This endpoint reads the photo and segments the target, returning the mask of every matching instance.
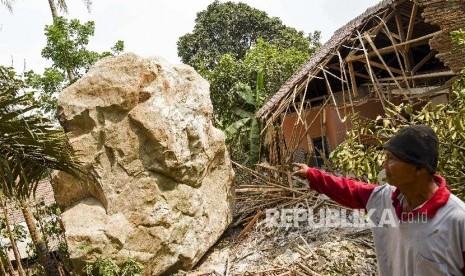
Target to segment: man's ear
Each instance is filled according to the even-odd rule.
[[[417,165],[416,168],[415,174],[418,176],[420,176],[424,174],[428,174],[429,176],[429,173],[426,168]]]

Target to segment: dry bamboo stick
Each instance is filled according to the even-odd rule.
[[[371,66],[388,71],[394,72],[400,74],[402,74],[402,71],[399,69],[388,66],[383,64],[384,63],[380,63],[370,60],[371,59],[368,59],[364,60],[357,60],[360,62],[365,63],[369,63]]]
[[[337,114],[340,121],[342,121],[341,115],[340,115],[336,100],[335,99],[332,89],[326,74],[326,70],[325,70],[321,67],[322,71],[323,69],[323,75],[324,73],[326,83],[330,93],[332,99],[334,103]]]
[[[414,2],[413,1],[413,5],[410,17],[409,26],[408,24],[406,39],[408,41],[410,40],[413,34],[413,30],[418,8],[418,5]],[[408,45],[407,46],[408,48]]]
[[[344,60],[343,60],[342,56],[339,51],[337,51],[339,60],[340,67],[344,77],[347,81],[347,75],[344,64]],[[352,110],[352,114],[356,113],[355,112],[354,110],[353,101],[351,95],[351,94],[349,91],[348,95],[349,95],[350,106]],[[347,89],[350,91],[350,89],[348,81],[347,83],[346,81]],[[347,127],[346,130],[347,132]]]
[[[411,94],[410,85],[408,81],[407,82],[406,70],[409,71],[410,71],[410,62],[406,63],[406,68],[405,70],[400,59],[399,55],[399,51],[397,48],[397,44],[392,37],[392,32],[390,32],[389,28],[386,23],[386,22],[383,21],[383,23],[387,32],[387,35],[393,45],[395,49],[394,53],[395,53],[398,63],[402,73],[403,79],[406,85],[407,85],[407,89],[409,92],[409,94]],[[405,55],[409,53],[405,52],[404,53],[404,62],[409,58],[405,59]]]
[[[439,77],[453,76],[458,75],[452,71],[440,71],[442,72],[438,72],[423,74],[408,77],[406,78],[410,80],[413,79],[423,79]],[[380,78],[379,81],[387,81],[393,79],[391,78]],[[398,80],[401,78],[399,77],[395,78]]]
[[[359,31],[357,30],[358,37],[361,43],[366,59],[367,60],[369,60],[368,54],[362,39],[362,37]],[[369,62],[367,62],[368,70],[369,74],[373,84],[375,84],[376,83],[374,77],[373,71]],[[386,109],[383,99],[384,101],[384,99],[377,86],[374,86],[379,98],[380,98],[383,108],[383,110],[387,110]]]
[[[297,262],[298,266],[299,266],[308,273],[310,274],[308,275],[317,276],[322,275],[314,271],[305,265],[300,262]]]
[[[241,232],[238,237],[238,239],[240,239],[250,230],[260,217],[264,215],[264,212],[261,210],[257,212],[257,213],[244,229]]]
[[[316,119],[317,117],[318,119],[319,115],[324,109],[328,103],[330,99],[330,97],[328,97],[315,116],[315,117],[312,121],[308,127],[308,128],[305,129],[304,135],[306,135],[308,131],[309,131],[311,126],[312,126]],[[301,143],[304,137],[305,136],[302,136],[298,143],[299,144]]]

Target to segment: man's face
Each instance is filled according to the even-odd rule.
[[[389,184],[394,186],[398,188],[407,187],[409,183],[410,183],[414,180],[416,176],[417,166],[414,164],[406,162],[401,159],[391,152],[389,151],[385,151],[386,158],[383,164],[383,168],[385,169],[386,175],[386,179]]]

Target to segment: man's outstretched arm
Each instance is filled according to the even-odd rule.
[[[350,178],[337,177],[315,168],[309,168],[306,164],[298,163],[294,163],[294,165],[300,168],[292,174],[294,175],[306,178],[309,182],[310,187],[318,192],[326,195],[335,201],[344,206],[355,209],[366,209],[366,205],[373,191],[378,185],[369,184],[364,182],[354,180]]]

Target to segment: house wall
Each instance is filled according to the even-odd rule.
[[[344,123],[340,120],[337,112],[335,107],[329,107],[325,110],[326,114],[327,136],[329,145],[331,150],[335,149],[338,145],[344,141],[346,137],[346,132],[351,128],[352,124],[349,122]],[[360,116],[371,119],[375,119],[379,115],[383,115],[384,111],[382,105],[380,101],[376,99],[372,99],[367,101],[360,104],[354,104],[353,108],[355,113],[359,113]],[[348,107],[339,107],[339,113],[342,119],[347,113],[352,113],[352,108]]]
[[[300,141],[297,141],[297,138],[301,137],[305,129],[304,125],[302,123],[296,124],[298,117],[296,113],[286,114],[283,121],[283,129],[286,142],[289,148],[294,148],[298,144],[300,145],[296,148],[301,148],[308,152],[309,152],[309,145],[306,137],[313,138],[321,137],[322,132],[321,129],[321,125],[323,118],[323,112],[319,112],[319,108],[314,108],[316,109],[305,110],[306,115],[305,118],[308,126],[310,127],[305,138]]]
[[[307,126],[310,126],[307,136],[297,142],[297,138],[301,137],[305,129],[303,124],[301,123],[296,124],[298,117],[296,113],[287,114],[284,118],[283,127],[286,143],[289,148],[294,148],[297,143],[299,143],[297,148],[301,148],[308,152],[309,152],[309,144],[306,138],[318,138],[325,135],[329,145],[330,151],[337,147],[337,146],[345,140],[347,130],[351,127],[350,122],[343,123],[339,118],[336,107],[326,107],[323,111],[319,113],[319,108],[312,109],[306,111],[306,118]],[[354,105],[354,111],[360,113],[361,116],[373,119],[384,113],[381,103],[377,100],[373,99],[360,104]],[[339,107],[339,113],[342,119],[346,113],[349,113],[353,111],[350,107]],[[322,123],[325,122],[325,128],[322,129]]]
[[[451,39],[450,32],[461,28],[465,28],[465,0],[415,0],[423,9],[422,17],[429,23],[434,24],[439,26],[443,32],[440,34],[433,37],[430,42],[431,47],[439,52],[436,57],[443,61],[445,65],[455,72],[459,72],[465,65],[465,48],[457,49],[455,48],[456,42]]]

